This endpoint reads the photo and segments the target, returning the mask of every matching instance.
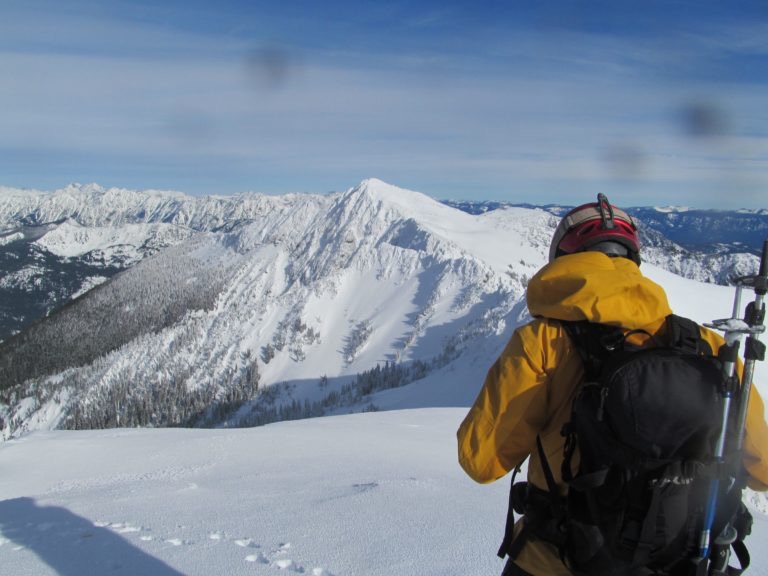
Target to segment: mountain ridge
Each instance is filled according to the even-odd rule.
[[[668,240],[690,252],[692,257],[698,257],[705,254],[729,254],[748,253],[758,256],[761,252],[763,240],[768,236],[768,209],[703,209],[683,207],[635,207],[624,208],[627,212],[640,222],[645,229],[661,234]],[[540,208],[557,216],[561,216],[574,207],[557,204],[549,204],[538,206],[508,202],[462,201],[445,200],[444,203],[472,214],[488,213],[506,207]]]
[[[430,402],[465,406],[476,390],[461,383],[479,381],[516,326],[528,318],[524,297],[527,281],[545,262],[557,216],[540,208],[505,207],[473,216],[424,195],[371,179],[345,191],[326,195],[249,196],[232,201],[139,195],[90,189],[69,191],[65,202],[31,209],[31,222],[49,215],[65,218],[43,230],[27,246],[73,265],[102,253],[104,264],[119,253],[125,259],[107,280],[0,345],[1,410],[6,437],[39,428],[194,425],[249,425],[283,419],[401,406],[407,392],[390,392],[413,382],[434,390]],[[645,264],[686,265],[685,254],[660,236],[657,246],[649,245]],[[70,200],[79,193],[100,195],[105,211],[83,210]],[[22,241],[15,237],[5,245],[19,251]],[[10,219],[19,222],[26,217],[17,210]],[[142,220],[127,225],[126,213]],[[145,242],[153,230],[156,244]],[[694,262],[693,275],[702,268]]]
[[[257,377],[264,389],[281,390],[284,397],[334,405],[333,394],[346,395],[346,403],[365,406],[358,393],[342,388],[368,369],[397,364],[404,367],[387,371],[382,378],[413,379],[407,366],[415,362],[421,372],[446,364],[469,342],[501,328],[509,307],[524,294],[524,277],[497,270],[457,242],[430,232],[404,206],[386,201],[386,185],[369,181],[342,194],[307,198],[226,230],[201,232],[134,265],[29,330],[0,345],[1,381],[14,384],[4,391],[9,427],[18,432],[38,425],[76,427],[134,422],[145,426],[219,422],[224,416],[251,422],[264,419],[264,405],[256,412],[242,406],[254,399]],[[454,219],[451,228],[466,228],[471,218],[423,195],[422,206]],[[147,403],[157,404],[157,390],[174,399],[176,415],[138,415]],[[110,308],[97,302],[112,302],[132,316],[108,319]],[[316,383],[326,373],[333,379],[328,389],[318,394]],[[524,240],[514,228],[507,233],[510,245],[522,246]],[[529,249],[541,259],[544,245]],[[280,382],[293,382],[294,389],[279,388]],[[127,387],[127,382],[142,382],[142,389]],[[76,350],[61,344],[68,341],[78,341]],[[40,350],[48,350],[45,363],[39,362]],[[215,261],[217,269],[200,276]],[[311,390],[295,391],[296,383]]]
[[[72,185],[54,192],[22,191],[0,196],[0,239],[15,261],[0,262],[1,267],[10,266],[10,276],[0,281],[0,292],[6,291],[6,300],[25,313],[0,315],[0,339],[17,332],[33,318],[49,313],[66,301],[66,295],[79,294],[142,258],[197,233],[207,231],[234,231],[250,223],[262,222],[270,229],[256,235],[280,235],[273,220],[265,216],[276,210],[286,214],[295,209],[307,210],[306,203],[311,200],[314,214],[334,198],[355,193],[368,195],[371,202],[387,197],[389,209],[411,219],[415,213],[421,226],[436,235],[457,239],[455,230],[443,230],[440,220],[455,221],[457,214],[446,218],[430,197],[371,178],[346,191],[323,195],[292,194],[277,196],[250,193],[231,196],[189,196],[179,192],[150,190],[144,192],[118,188],[105,188],[96,184]],[[754,241],[749,256],[742,245],[715,243],[708,248],[674,243],[662,232],[641,222],[641,233],[646,261],[665,267],[676,273],[702,281],[726,284],[731,276],[743,274],[752,265],[762,243]],[[136,236],[119,243],[104,243],[78,258],[63,258],[46,250],[46,240],[34,244],[36,231],[46,226],[60,226],[69,220],[87,228],[104,228],[135,225]],[[496,209],[530,208],[541,210],[557,217],[567,208],[554,205],[541,207],[515,206],[498,203],[465,203],[457,208],[474,215],[483,214],[493,222]],[[149,227],[142,229],[140,224],[165,224],[188,229],[183,233],[160,235]],[[52,281],[60,275],[67,276],[73,265],[82,269],[78,281],[67,281],[65,290]],[[465,238],[482,236],[483,231],[476,220],[464,219],[473,224],[465,228]],[[21,261],[47,261],[46,265],[38,269],[16,269]],[[464,250],[482,248],[482,243],[474,241],[474,248],[464,242]],[[42,302],[38,293],[59,294]],[[489,259],[488,250],[481,250],[482,258]],[[503,262],[498,262],[496,268],[503,268]],[[711,227],[703,226],[704,234]],[[414,211],[415,203],[422,207]]]

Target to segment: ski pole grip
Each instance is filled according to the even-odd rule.
[[[760,265],[759,272],[759,276],[764,277],[768,276],[768,238],[764,242],[763,247]]]

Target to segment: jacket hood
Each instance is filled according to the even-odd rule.
[[[625,258],[611,258],[599,252],[582,252],[559,257],[539,271],[529,282],[527,293],[527,302],[530,313],[534,316],[565,320],[583,320],[635,329],[655,324],[671,313],[666,294],[660,286],[643,276],[637,264]]]

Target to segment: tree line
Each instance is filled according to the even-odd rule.
[[[146,333],[157,332],[176,323],[191,310],[211,310],[223,286],[225,276],[221,269],[191,257],[186,257],[177,250],[171,250],[142,262],[66,305],[50,316],[39,321],[26,330],[0,344],[0,395],[28,380],[60,372],[73,367],[86,365]]]

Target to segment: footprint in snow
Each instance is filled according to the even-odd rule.
[[[288,554],[292,547],[291,542],[280,544],[279,549],[272,551],[272,556],[277,558],[272,561],[270,565],[274,568],[290,572],[301,574],[307,573],[305,568],[289,558],[283,557]],[[333,576],[332,573],[321,567],[315,567],[310,572],[311,576]]]
[[[236,545],[245,548],[256,548],[261,547],[254,542],[251,538],[245,538],[239,539],[234,541]]]
[[[253,562],[263,564],[269,564],[269,560],[263,553],[259,552],[258,553],[249,555],[244,558],[248,562]]]
[[[290,559],[281,559],[273,562],[272,565],[277,568],[281,570],[287,570],[292,572],[301,573],[305,572],[304,568],[294,563],[294,561]]]
[[[138,527],[125,523],[120,523],[110,526],[116,532],[122,534],[135,533],[140,532],[144,529],[142,527]]]
[[[164,541],[174,546],[179,546],[186,545],[190,544],[190,542],[179,538],[169,538]]]
[[[111,522],[95,521],[93,523],[95,527],[102,528],[107,528],[119,534],[127,534],[145,532],[149,530],[143,526],[135,526],[129,523],[123,522]],[[141,540],[146,541],[151,540],[153,537],[144,535],[140,537]]]
[[[274,554],[278,555],[287,554],[289,550],[290,550],[292,546],[290,542],[286,542],[288,543],[281,543],[279,546],[278,550],[274,551]]]

